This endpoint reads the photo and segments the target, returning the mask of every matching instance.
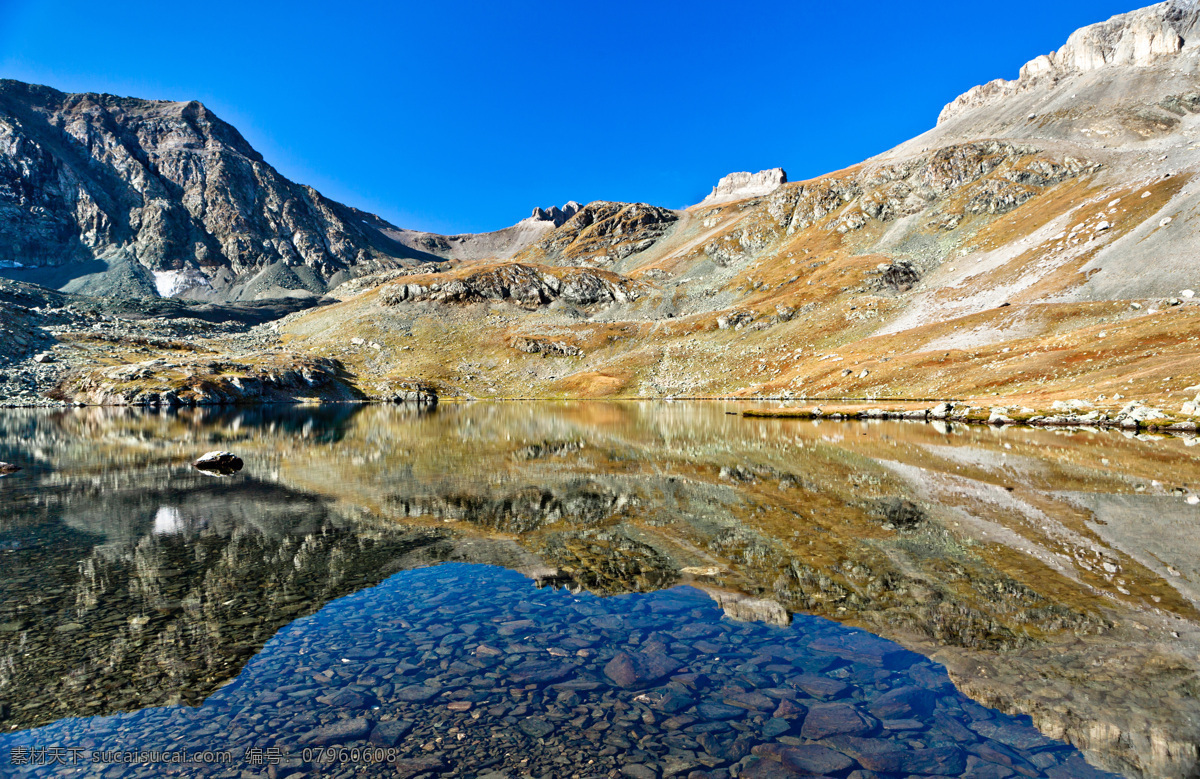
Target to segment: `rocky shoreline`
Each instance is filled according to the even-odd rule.
[[[898,420],[981,424],[1001,427],[1015,425],[1052,428],[1089,428],[1191,435],[1200,430],[1200,424],[1191,419],[1182,419],[1138,401],[1132,401],[1119,409],[1108,410],[1096,409],[1088,401],[1057,401],[1048,411],[1002,405],[977,406],[968,403],[944,402],[929,408],[906,408],[853,405],[836,405],[771,409],[748,409],[741,412],[743,416],[755,418],[853,420]]]

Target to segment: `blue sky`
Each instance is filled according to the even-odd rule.
[[[943,105],[973,85],[999,77],[1014,78],[1023,62],[1059,47],[1072,30],[1141,5],[1099,0],[1013,0],[1003,3],[925,2],[633,2],[576,3],[428,2],[124,2],[111,5],[50,0],[0,0],[0,76],[45,84],[68,91],[97,91],[159,99],[200,100],[233,125],[281,172],[336,199],[377,213],[401,226],[451,233],[497,229],[525,217],[533,207],[599,199],[647,202],[677,208],[699,201],[725,172],[783,166],[794,181],[851,165],[930,128]]]

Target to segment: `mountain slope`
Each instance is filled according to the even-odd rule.
[[[1132,12],[1075,33],[1064,48],[1025,67],[1017,82],[994,82],[950,103],[933,130],[862,164],[809,181],[788,183],[782,170],[729,176],[706,201],[680,213],[645,204],[598,202],[535,215],[506,232],[446,238],[397,229],[370,215],[354,212],[355,229],[421,259],[452,260],[373,276],[371,246],[349,272],[363,276],[338,292],[339,304],[290,316],[277,327],[292,349],[342,361],[365,392],[403,378],[433,382],[443,394],[473,397],[540,395],[725,396],[958,399],[980,406],[1047,408],[1058,400],[1085,399],[1103,413],[1117,414],[1134,396],[1187,423],[1200,374],[1193,338],[1200,274],[1192,177],[1200,167],[1200,74],[1194,41],[1200,12],[1194,2],[1169,2]],[[636,289],[637,295],[559,295],[557,275],[588,280],[589,288]],[[273,284],[276,265],[252,269],[263,285]],[[495,279],[537,295],[498,294]],[[213,147],[236,147],[240,140],[213,132]],[[139,263],[123,276],[136,284]]]
[[[231,127],[198,102],[153,101],[96,94],[68,94],[47,88],[4,79],[0,83],[0,272],[9,277],[88,294],[183,296],[227,300],[318,295],[354,275],[441,259],[475,259],[512,256],[573,215],[580,205],[542,210],[511,228],[483,235],[443,236],[399,229],[378,217],[327,199],[314,189],[284,179]]]

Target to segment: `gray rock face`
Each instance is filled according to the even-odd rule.
[[[976,107],[992,104],[1042,83],[1054,83],[1064,78],[1110,67],[1146,67],[1181,52],[1200,23],[1200,8],[1194,0],[1173,0],[1113,17],[1105,22],[1082,28],[1071,35],[1065,45],[1056,52],[1037,57],[1022,67],[1018,79],[1011,81],[1000,79],[973,88],[946,106],[939,117],[939,124]]]
[[[559,227],[578,212],[583,207],[578,202],[572,201],[568,201],[561,209],[555,205],[548,209],[538,207],[533,209],[530,219],[536,221],[544,221],[553,223],[554,227]]]
[[[735,172],[722,177],[709,195],[702,201],[702,205],[711,205],[754,197],[759,197],[769,194],[787,182],[786,172],[781,168],[773,168],[756,173],[742,172]]]
[[[0,269],[61,288],[80,278],[94,278],[110,264],[133,264],[123,280],[150,297],[161,291],[197,297],[234,297],[229,290],[270,269],[280,278],[258,292],[277,297],[279,288],[308,293],[323,291],[335,276],[368,263],[396,264],[414,254],[363,221],[364,215],[281,176],[231,127],[198,102],[153,101],[96,94],[66,94],[50,88],[0,80]]]

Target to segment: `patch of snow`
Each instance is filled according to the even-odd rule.
[[[189,290],[199,287],[209,288],[211,286],[208,279],[200,271],[192,269],[170,271],[153,271],[156,289],[159,295],[164,298],[175,297]]]

